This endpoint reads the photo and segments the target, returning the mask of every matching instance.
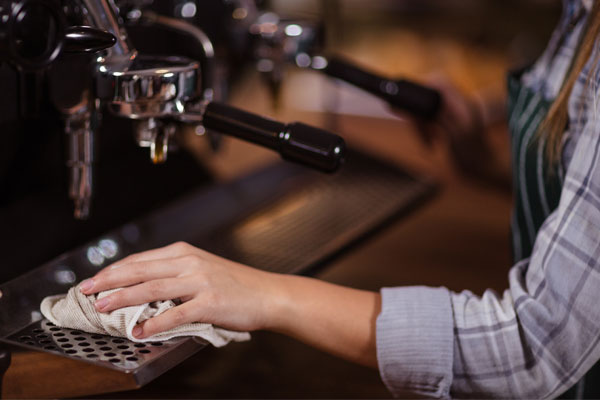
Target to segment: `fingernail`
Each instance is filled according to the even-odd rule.
[[[132,331],[132,335],[135,337],[140,337],[142,333],[143,330],[142,329],[140,326],[135,326]]]
[[[94,283],[93,279],[86,279],[88,280],[84,280],[80,285],[80,289],[82,292],[86,292],[92,289],[94,285]]]
[[[113,270],[121,267],[121,265],[117,264],[115,264],[111,266],[110,269]]]
[[[98,310],[102,310],[106,308],[107,307],[109,303],[109,299],[105,297],[101,299],[100,299],[95,302],[95,306]]]

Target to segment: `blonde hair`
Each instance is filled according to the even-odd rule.
[[[585,65],[588,61],[592,53],[597,38],[600,31],[600,0],[596,0],[588,16],[585,30],[582,34],[582,38],[575,54],[570,69],[558,94],[551,106],[546,117],[540,126],[538,133],[538,137],[546,137],[546,147],[545,152],[546,158],[553,166],[559,162],[562,150],[562,138],[568,119],[568,103],[573,87]],[[591,79],[594,68],[592,68],[588,77],[588,84]],[[595,64],[599,61],[595,59]]]

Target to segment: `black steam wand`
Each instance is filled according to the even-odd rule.
[[[345,154],[345,142],[341,137],[321,129],[297,122],[286,124],[254,114],[220,103],[211,102],[205,107],[202,118],[203,125],[208,129],[242,139],[276,151],[285,159],[325,172],[332,172],[338,169],[343,161]]]
[[[248,31],[255,39],[254,56],[259,60],[257,67],[266,74],[275,93],[281,84],[283,63],[288,62],[302,68],[310,68],[351,84],[387,102],[392,108],[409,113],[418,118],[428,120],[435,119],[441,107],[441,94],[436,90],[405,79],[394,79],[382,76],[339,56],[326,57],[319,54],[323,40],[323,25],[306,21],[284,20],[272,13],[264,13],[250,26]]]
[[[334,57],[327,59],[320,57],[321,63],[317,65],[323,73],[331,77],[340,79],[368,92],[385,101],[393,108],[407,112],[419,118],[427,120],[435,119],[441,107],[441,95],[437,90],[403,79],[392,79],[381,76],[367,70],[341,57]]]

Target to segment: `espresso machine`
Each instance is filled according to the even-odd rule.
[[[186,22],[210,33],[222,51],[221,57],[227,59],[226,67],[232,65],[254,64],[256,69],[261,73],[271,92],[276,108],[281,87],[285,79],[285,70],[292,67],[310,70],[350,84],[382,100],[395,110],[419,119],[429,121],[435,120],[441,108],[441,96],[438,91],[407,79],[391,78],[379,75],[333,52],[325,53],[326,41],[326,24],[323,19],[292,18],[280,15],[261,6],[262,2],[253,0],[211,0],[207,2],[174,0],[160,2],[151,0],[117,0],[125,23],[133,29],[162,20]],[[236,69],[229,68],[227,80],[235,79]],[[214,12],[208,15],[202,12],[208,2]]]
[[[69,287],[119,258],[181,240],[254,267],[282,273],[312,274],[336,257],[427,201],[435,192],[435,184],[354,149],[347,149],[341,136],[299,122],[283,123],[227,105],[227,90],[238,66],[231,34],[249,44],[242,59],[255,53],[257,36],[244,22],[223,37],[185,15],[219,15],[212,22],[231,18],[229,2],[175,2],[178,15],[160,10],[171,2],[95,0],[2,0],[0,7],[0,130],[3,140],[0,152],[0,254],[0,342],[6,348],[0,356],[0,367],[7,367],[12,353],[13,365],[6,373],[1,394],[12,397],[67,397],[139,388],[205,347],[207,343],[186,337],[142,346],[120,339],[55,327],[39,314],[39,304],[45,296],[66,292]],[[217,182],[206,167],[179,142],[182,133],[191,131],[218,151],[222,135],[232,136],[278,152],[284,160],[226,183]],[[425,90],[431,108],[435,113],[437,93]],[[40,368],[18,369],[28,359]],[[319,70],[319,57],[311,54],[311,65]],[[412,103],[410,94],[401,106],[408,110]],[[94,377],[96,384],[77,385]]]
[[[6,24],[5,89],[10,92],[9,80],[18,82],[15,92],[19,94],[19,110],[10,110],[16,99],[5,96],[4,130],[8,142],[15,141],[17,150],[29,154],[8,153],[4,187],[9,197],[19,195],[12,186],[33,186],[32,177],[25,175],[38,162],[41,169],[59,169],[52,178],[61,181],[62,164],[68,167],[67,193],[73,204],[74,221],[64,221],[69,227],[61,226],[61,232],[71,229],[84,241],[110,228],[104,221],[112,219],[114,226],[140,214],[131,210],[120,210],[124,198],[130,199],[132,205],[147,204],[160,196],[151,193],[158,185],[167,200],[208,178],[199,165],[184,154],[162,167],[168,181],[182,174],[181,168],[189,175],[198,176],[178,185],[156,182],[156,172],[149,163],[130,161],[133,142],[149,149],[149,158],[155,165],[166,162],[169,147],[176,147],[174,139],[185,124],[196,126],[198,132],[209,131],[233,135],[280,152],[283,157],[325,171],[336,170],[344,156],[344,143],[340,137],[300,123],[286,125],[244,112],[214,101],[214,81],[211,71],[213,56],[210,40],[192,27],[172,27],[190,35],[202,54],[197,60],[173,55],[161,56],[144,54],[137,51],[128,36],[113,2],[67,2],[62,6],[50,2],[7,4],[6,11],[13,11]],[[149,179],[132,193],[122,193],[120,201],[103,206],[104,193],[96,195],[97,206],[92,206],[95,174],[101,191],[105,179],[110,179],[110,192],[119,187],[119,180]],[[56,224],[56,220],[46,222],[42,215],[34,215],[36,206],[30,205],[23,212],[35,225]],[[127,175],[114,171],[107,178],[106,169],[116,167],[115,159],[122,150],[126,159],[121,167],[128,170]],[[15,200],[7,209],[16,224],[23,225],[23,218],[11,206],[19,206]],[[36,151],[47,154],[49,145],[40,141],[55,141],[51,160],[41,160]],[[42,137],[28,141],[30,129]],[[138,163],[145,171],[133,171]],[[62,252],[74,245],[65,243]],[[95,219],[93,208],[102,215]],[[123,190],[131,185],[127,182],[122,182]],[[57,214],[52,210],[44,210],[45,214]],[[21,191],[26,193],[32,188],[23,187]],[[46,37],[45,30],[56,33]],[[98,163],[102,164],[98,171],[93,171]],[[97,221],[99,229],[90,228]],[[33,54],[38,48],[45,53]],[[180,160],[187,165],[175,166]],[[103,214],[108,207],[111,215]],[[42,260],[27,260],[27,264]]]

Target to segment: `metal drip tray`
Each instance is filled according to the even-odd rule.
[[[171,357],[176,354],[178,359],[185,355],[188,346],[182,346],[186,340],[178,340],[160,341],[149,343],[134,343],[123,338],[118,338],[106,335],[92,334],[76,330],[57,327],[50,322],[44,319],[28,326],[22,330],[9,336],[7,340],[35,350],[41,349],[69,357],[92,361],[100,364],[107,368],[118,370],[126,373],[133,372],[150,364],[154,359],[159,358],[171,353]],[[198,344],[204,343],[200,338]]]
[[[338,174],[325,175],[288,163],[278,163],[234,182],[201,190],[181,199],[143,219],[126,225],[0,286],[0,339],[25,358],[35,356],[37,364],[48,367],[40,372],[34,369],[30,372],[49,382],[43,391],[19,392],[30,397],[48,397],[81,396],[140,387],[201,349],[207,343],[191,338],[180,338],[154,344],[139,345],[123,339],[59,328],[44,320],[39,311],[40,302],[46,296],[65,292],[75,283],[90,276],[115,260],[130,254],[182,240],[229,258],[263,269],[285,273],[310,274],[347,249],[405,213],[424,203],[434,193],[435,185],[425,180],[414,177],[401,169],[361,153],[350,152],[346,163]],[[88,385],[69,391],[64,388],[95,377],[98,386]]]

